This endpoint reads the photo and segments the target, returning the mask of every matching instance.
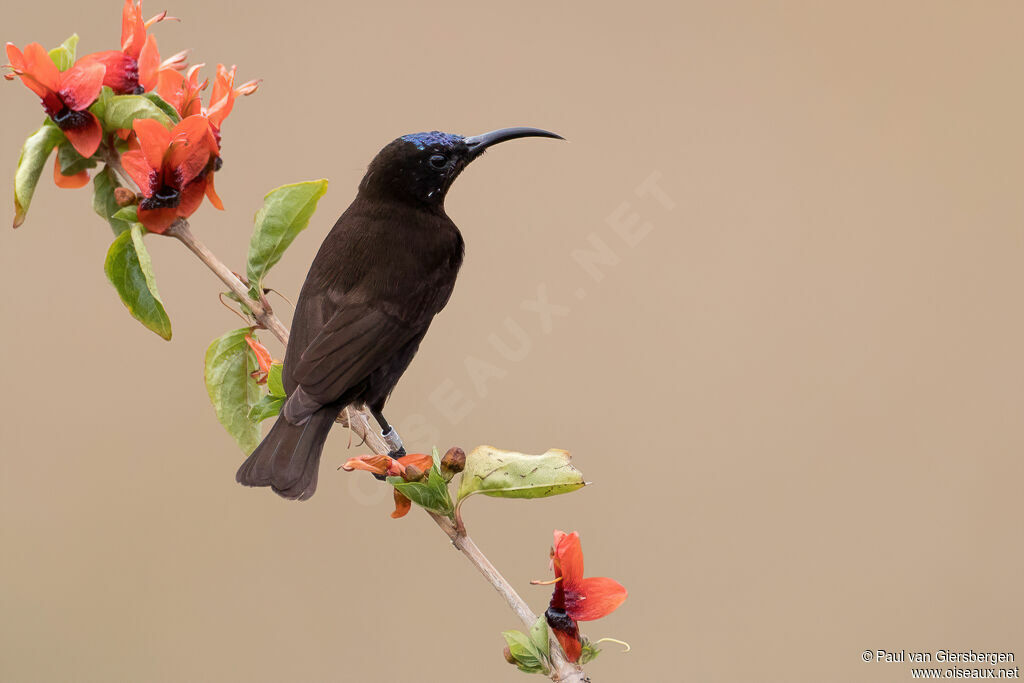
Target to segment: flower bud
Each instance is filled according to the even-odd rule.
[[[133,191],[125,187],[118,187],[114,189],[114,197],[118,206],[123,207],[133,205],[137,203],[137,196]]]
[[[466,455],[463,449],[456,447],[452,447],[446,453],[441,461],[441,472],[446,482],[450,482],[454,475],[463,471],[466,464]]]
[[[407,481],[419,481],[423,479],[425,475],[424,471],[413,465],[407,465],[404,470],[403,478]]]

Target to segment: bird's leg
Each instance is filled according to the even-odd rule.
[[[389,448],[388,456],[392,458],[396,458],[407,455],[400,437],[393,427],[388,423],[383,414],[381,408],[375,408],[371,407],[370,411],[381,427],[381,434],[383,439]],[[386,480],[384,475],[373,475],[379,480]]]
[[[388,455],[393,458],[404,456],[406,453],[401,439],[394,427],[388,423],[380,408],[372,408],[371,406],[370,411],[381,427],[381,433],[384,440],[390,448]]]

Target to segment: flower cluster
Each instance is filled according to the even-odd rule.
[[[68,144],[76,154],[70,163],[62,153],[55,161],[54,179],[60,187],[80,187],[89,180],[87,169],[101,159],[109,162],[119,156],[125,172],[139,187],[138,219],[150,232],[163,233],[178,217],[186,218],[196,211],[205,195],[218,210],[224,208],[214,189],[213,173],[221,168],[221,128],[237,97],[255,92],[260,81],[251,81],[235,87],[236,68],[218,65],[208,104],[204,107],[200,95],[210,80],[199,81],[199,70],[203,65],[186,66],[187,50],[161,60],[156,38],[148,32],[150,27],[169,18],[165,11],[144,22],[140,0],[126,0],[122,14],[121,49],[98,52],[73,60],[75,41],[48,52],[38,43],[30,43],[23,51],[10,42],[6,47],[10,72],[3,75],[8,81],[17,77],[41,99],[45,113],[63,134],[53,147]],[[111,115],[111,109],[130,112],[128,119]]]

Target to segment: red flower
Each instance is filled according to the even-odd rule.
[[[237,67],[233,65],[229,71],[222,64],[218,64],[217,72],[206,113],[214,130],[218,135],[223,122],[232,110],[234,101],[238,95],[246,96],[255,92],[259,87],[260,79],[249,81],[235,88],[234,81]]]
[[[121,50],[102,51],[83,57],[82,61],[99,62],[107,68],[103,84],[109,86],[116,94],[137,94],[155,89],[162,71],[184,69],[187,51],[179,53],[161,63],[155,36],[147,35],[148,27],[167,18],[165,11],[144,22],[141,13],[141,0],[125,0],[122,16]]]
[[[390,476],[400,476],[410,481],[414,472],[417,477],[429,471],[433,464],[432,455],[415,453],[393,458],[386,455],[365,455],[348,459],[340,468],[346,471],[362,470],[370,472],[379,477]],[[391,518],[399,518],[405,516],[411,508],[411,500],[394,488],[395,511],[391,514]]]
[[[6,47],[12,73],[5,74],[6,80],[12,80],[17,74],[24,84],[40,97],[47,115],[55,122],[82,157],[91,157],[97,150],[102,138],[102,129],[97,117],[86,110],[99,96],[105,69],[101,64],[80,62],[62,73],[50,58],[46,50],[38,43],[30,43],[23,54],[13,43],[7,43]]]
[[[584,560],[578,532],[567,534],[558,530],[554,530],[554,545],[551,552],[552,566],[556,575],[554,592],[545,616],[570,661],[575,662],[579,660],[582,650],[582,643],[576,622],[595,620],[606,616],[616,609],[627,598],[627,591],[621,584],[609,578],[601,577],[583,578]]]
[[[139,187],[144,198],[139,202],[138,215],[141,222],[152,232],[163,233],[178,217],[187,218],[198,208],[207,189],[209,163],[216,155],[217,148],[206,119],[201,116],[191,116],[182,120],[171,131],[152,119],[136,119],[133,126],[138,147],[122,154],[122,165]]]
[[[200,84],[198,80],[198,71],[204,64],[198,64],[190,67],[184,75],[177,71],[171,70],[160,73],[157,87],[157,91],[160,96],[174,107],[182,118],[202,113],[202,104],[199,93],[208,86],[209,80],[205,80]]]

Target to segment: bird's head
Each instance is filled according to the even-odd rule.
[[[477,136],[467,137],[437,131],[404,135],[385,146],[372,161],[360,185],[360,192],[367,195],[388,198],[441,208],[448,190],[455,179],[469,163],[480,156],[489,147],[504,141],[525,137],[543,137],[564,139],[557,134],[534,128],[516,127],[497,130]]]

